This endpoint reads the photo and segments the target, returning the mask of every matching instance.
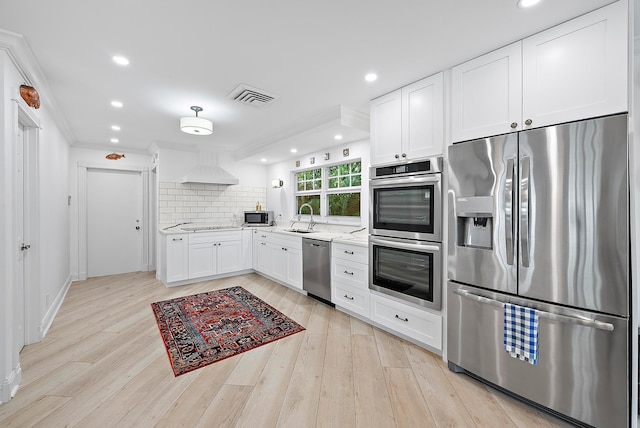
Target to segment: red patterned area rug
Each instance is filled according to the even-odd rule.
[[[229,288],[152,303],[151,305],[175,375],[180,375],[304,330],[305,328],[241,287],[237,286]]]

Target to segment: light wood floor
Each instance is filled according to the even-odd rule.
[[[555,427],[567,424],[463,375],[451,373],[440,357],[260,276],[252,274],[169,289],[154,279],[154,273],[136,273],[91,279],[73,284],[46,338],[40,343],[25,347],[22,352],[23,383],[14,400],[0,406],[0,427],[275,427]],[[150,307],[151,302],[225,287],[241,285],[306,327],[305,331],[175,378]]]

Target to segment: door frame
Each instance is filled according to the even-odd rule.
[[[43,333],[39,316],[41,311],[40,304],[40,250],[39,197],[40,193],[39,186],[39,141],[41,125],[38,118],[20,102],[16,102],[13,138],[17,138],[19,126],[23,127],[24,156],[23,189],[14,188],[14,192],[23,192],[26,188],[26,194],[24,200],[23,222],[24,233],[23,240],[31,245],[28,256],[24,260],[24,341],[25,345],[39,342],[42,338]],[[22,243],[13,242],[17,246]]]
[[[88,254],[88,221],[87,214],[88,210],[87,185],[87,176],[88,170],[94,169],[116,171],[140,172],[142,180],[142,227],[143,231],[142,244],[142,253],[141,267],[142,271],[150,271],[150,265],[151,241],[150,226],[152,224],[151,213],[149,206],[149,168],[137,166],[114,166],[97,163],[78,161],[78,210],[78,279],[83,280],[87,279]]]

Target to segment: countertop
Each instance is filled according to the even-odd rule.
[[[361,230],[357,228],[350,230],[344,226],[334,228],[328,225],[320,225],[322,227],[307,233],[294,231],[290,228],[280,226],[262,227],[235,226],[231,225],[226,226],[205,224],[192,224],[188,224],[171,226],[160,229],[160,233],[167,235],[191,233],[219,232],[250,229],[249,230],[267,231],[292,236],[335,242],[366,247],[368,246],[368,233],[367,229]],[[294,230],[298,230],[307,231],[306,225],[301,225],[304,227],[294,228]]]

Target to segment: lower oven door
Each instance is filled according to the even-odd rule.
[[[470,373],[530,401],[581,422],[596,427],[627,427],[629,422],[628,339],[628,319],[548,304],[449,282],[447,293],[447,358],[452,369],[461,368]],[[538,311],[539,322],[537,342],[539,356],[535,365],[512,357],[504,348],[504,302],[529,307]]]
[[[369,240],[369,264],[370,276],[369,285],[370,289],[396,297],[421,306],[437,310],[441,310],[441,244],[427,241],[418,241],[394,238],[371,236]]]

